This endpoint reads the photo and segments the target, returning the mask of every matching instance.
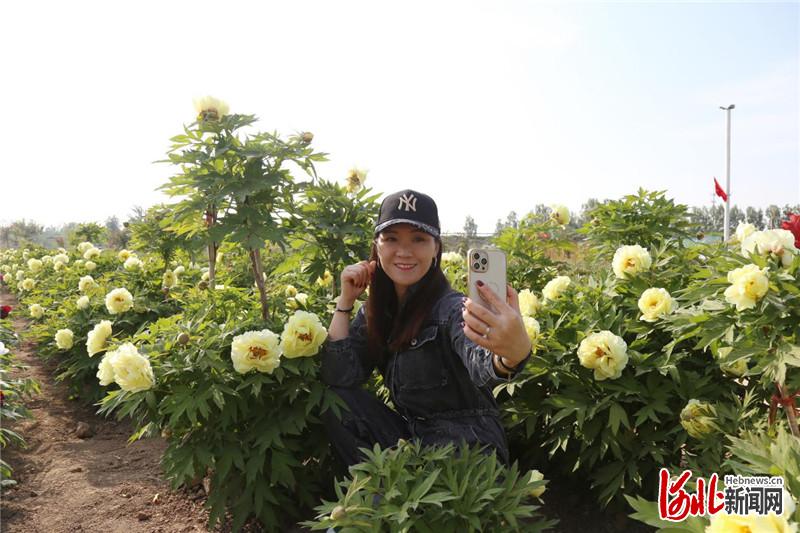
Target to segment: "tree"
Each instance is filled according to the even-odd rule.
[[[477,238],[477,231],[478,227],[474,219],[471,215],[467,215],[464,225],[465,242],[464,249],[469,249],[470,240]]]
[[[766,227],[769,229],[775,229],[780,227],[780,223],[782,218],[782,213],[780,208],[776,205],[772,204],[766,208],[765,217]]]

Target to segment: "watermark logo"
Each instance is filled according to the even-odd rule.
[[[686,489],[686,484],[692,476],[692,471],[686,470],[675,479],[671,479],[667,468],[662,468],[659,472],[659,490],[658,503],[660,519],[669,521],[680,522],[691,516],[715,515],[724,509],[725,513],[733,515],[746,515],[750,514],[765,515],[771,512],[780,516],[783,512],[783,478],[764,476],[738,476],[725,475],[725,492],[717,491],[719,478],[716,473],[712,474],[707,482],[703,477],[697,478],[695,493],[689,493]]]

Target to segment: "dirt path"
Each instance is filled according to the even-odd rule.
[[[41,394],[27,403],[34,418],[15,425],[29,444],[26,450],[5,449],[2,458],[11,464],[18,486],[2,492],[2,531],[33,533],[82,532],[177,532],[206,531],[207,512],[203,508],[204,494],[200,492],[172,492],[161,474],[159,463],[165,444],[162,439],[147,439],[128,445],[126,440],[132,432],[130,424],[96,416],[93,409],[67,399],[68,394],[65,385],[55,382],[46,365],[34,355],[34,346],[24,342],[15,353],[19,362],[29,367],[27,374],[41,382]],[[13,305],[13,324],[18,333],[26,327],[27,321],[20,317],[23,313],[13,296],[0,293],[0,305]],[[75,431],[79,422],[87,423],[93,432],[91,438],[78,438]]]

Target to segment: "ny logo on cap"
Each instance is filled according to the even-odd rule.
[[[407,193],[402,196],[399,200],[398,210],[412,211],[416,212],[416,203],[417,199],[412,193]]]

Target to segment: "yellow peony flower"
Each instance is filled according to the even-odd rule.
[[[668,291],[662,288],[649,288],[643,292],[638,302],[638,306],[642,314],[640,320],[651,322],[655,322],[660,318],[669,314],[673,311],[674,305],[674,301]]]
[[[38,259],[32,258],[27,261],[28,268],[31,272],[36,273],[42,270],[43,266],[43,262]]]
[[[537,296],[533,292],[528,289],[525,289],[519,292],[518,296],[520,311],[523,316],[535,316],[541,306]]]
[[[89,332],[86,343],[88,355],[91,357],[100,352],[105,350],[106,342],[113,332],[111,322],[107,320],[102,320],[101,322],[94,326],[94,328]]]
[[[33,304],[29,306],[30,316],[35,319],[41,318],[44,314],[44,308],[39,304]]]
[[[25,278],[25,272],[22,270],[17,270],[15,275],[15,279],[18,281],[23,281]]]
[[[527,334],[533,346],[535,346],[537,342],[540,335],[540,325],[538,321],[534,318],[530,316],[523,316],[523,321],[525,328]]]
[[[570,219],[570,214],[568,208],[563,205],[557,204],[551,206],[550,219],[559,225],[564,226],[569,223]]]
[[[258,371],[271,374],[280,363],[281,352],[278,335],[267,329],[259,331],[250,331],[234,337],[231,348],[231,356],[234,368],[239,373],[244,374],[254,369]]]
[[[87,275],[80,278],[78,286],[79,291],[85,293],[90,292],[99,287],[98,285],[90,275]]]
[[[101,360],[96,375],[101,386],[106,386],[114,382],[115,375],[112,363],[112,358],[116,355],[115,351],[105,353]]]
[[[197,119],[198,121],[207,120],[219,120],[229,113],[229,107],[227,103],[211,96],[206,96],[193,99],[194,107],[198,114]]]
[[[530,475],[528,483],[545,480],[543,474],[539,471],[534,469],[530,471]],[[540,498],[546,490],[546,487],[544,485],[534,488],[529,491],[530,496],[536,498]]]
[[[283,353],[287,358],[305,357],[317,354],[321,345],[327,336],[327,332],[317,315],[303,311],[297,311],[289,319],[285,325],[282,333],[280,346]]]
[[[88,261],[89,260],[99,257],[100,253],[100,250],[94,247],[91,247],[86,250],[83,254],[83,258]]]
[[[54,262],[53,265],[53,267],[55,271],[60,271],[63,267],[64,269],[64,264],[60,262]]]
[[[155,382],[154,374],[148,358],[139,353],[136,347],[131,343],[125,343],[112,352],[109,360],[114,374],[114,381],[124,390],[130,392],[139,392],[152,388]]]
[[[31,290],[35,287],[36,283],[33,279],[29,278],[25,278],[21,283],[22,288],[27,291]]]
[[[290,297],[295,297],[297,293],[297,289],[292,285],[287,285],[284,292],[285,296]]]
[[[123,268],[128,271],[134,271],[139,270],[143,266],[143,262],[139,258],[135,256],[129,256],[123,264]]]
[[[132,252],[126,249],[122,249],[124,250],[119,251],[117,255],[118,260],[124,263],[126,261],[134,254]]]
[[[133,306],[133,298],[130,292],[125,288],[116,288],[108,293],[105,298],[105,305],[110,314],[119,314],[130,310]]]
[[[178,265],[173,271],[173,272],[177,277],[185,272],[185,267],[182,265]]]
[[[308,296],[306,293],[298,292],[294,298],[296,302],[306,308],[308,300]]]
[[[638,245],[626,245],[617,249],[612,260],[612,268],[617,278],[624,279],[628,276],[649,269],[652,263],[652,259],[646,249]]]
[[[88,308],[90,303],[89,297],[84,295],[84,296],[79,297],[76,303],[77,308],[82,310]]]
[[[714,419],[716,415],[714,407],[707,403],[699,401],[695,399],[690,399],[686,406],[682,410],[680,414],[680,423],[690,436],[701,439],[717,429]]]
[[[348,172],[346,179],[347,183],[346,190],[351,193],[357,192],[364,187],[368,170],[353,167]]]
[[[167,270],[162,277],[162,287],[169,289],[175,287],[177,284],[177,277],[173,271]]]
[[[325,270],[325,271],[322,277],[317,277],[316,284],[321,287],[327,287],[331,285],[333,280],[333,277],[329,270]]]
[[[86,261],[84,265],[84,268],[88,271],[92,271],[96,269],[96,263],[92,261]]]
[[[62,350],[68,350],[73,346],[74,336],[73,332],[69,329],[61,329],[56,332],[55,337],[55,341],[58,348]]]
[[[542,290],[543,297],[547,300],[557,300],[568,287],[571,283],[571,279],[567,276],[557,276],[557,277],[549,281]]]
[[[207,270],[203,272],[201,276],[201,281],[203,281],[208,282],[210,278],[210,274]]]
[[[594,370],[594,376],[596,380],[615,379],[619,378],[628,361],[627,345],[623,339],[607,330],[588,335],[579,345],[578,354],[580,364],[586,368]]]
[[[741,311],[755,307],[756,302],[762,298],[767,292],[769,288],[769,283],[767,275],[768,268],[760,269],[755,264],[749,264],[729,272],[727,278],[731,286],[725,290],[724,295],[727,302],[736,306],[737,311]]]

